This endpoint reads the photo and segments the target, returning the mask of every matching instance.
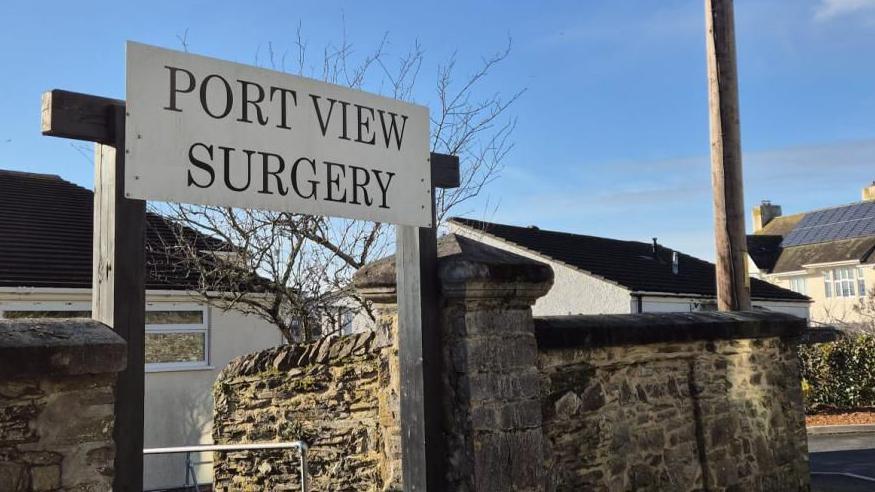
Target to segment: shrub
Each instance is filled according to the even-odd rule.
[[[845,409],[875,406],[875,336],[867,334],[847,334],[832,342],[800,347],[799,352],[803,394],[807,411],[815,411],[823,407],[829,407]]]

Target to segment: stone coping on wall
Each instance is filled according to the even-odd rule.
[[[438,272],[444,295],[449,294],[460,286],[466,286],[473,283],[508,284],[519,290],[519,285],[525,284],[537,285],[542,292],[531,293],[536,297],[542,296],[553,283],[553,271],[549,265],[488,245],[470,238],[453,234],[447,234],[439,239],[437,244]],[[354,275],[354,286],[367,297],[371,295],[376,296],[394,292],[396,284],[396,268],[394,256],[389,256],[364,266]]]
[[[287,371],[294,368],[308,366],[316,363],[330,365],[341,362],[350,355],[362,355],[375,348],[375,333],[370,332],[350,335],[325,337],[314,342],[303,344],[288,344],[241,356],[234,359],[225,367],[217,380],[224,380],[231,376],[250,376],[272,370],[279,371]]]
[[[126,343],[124,339],[103,323],[88,319],[13,319],[0,321],[0,377],[22,377],[118,373],[126,367]]]
[[[536,337],[539,349],[556,349],[580,347],[597,347],[682,342],[800,336],[806,328],[806,320],[784,313],[755,311],[736,312],[660,313],[593,315],[577,315],[538,317],[534,319]]]

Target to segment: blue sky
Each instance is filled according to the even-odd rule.
[[[361,55],[389,32],[389,54],[400,56],[417,40],[427,53],[414,98],[421,104],[434,104],[435,68],[456,51],[459,77],[475,69],[482,57],[500,50],[511,37],[512,55],[477,89],[480,95],[527,90],[511,111],[518,119],[513,150],[500,177],[479,200],[459,212],[495,221],[644,241],[655,235],[664,244],[704,258],[713,259],[703,7],[701,0],[522,2],[513,1],[271,2],[176,1],[116,2],[60,2],[6,1],[0,7],[0,68],[0,168],[56,174],[90,188],[92,179],[89,150],[78,143],[39,135],[39,104],[41,91],[57,88],[124,98],[124,43],[127,39],[177,49],[185,31],[190,52],[248,63],[265,63],[268,42],[277,53],[292,49],[299,20],[312,53],[338,41],[345,26],[347,36]],[[787,213],[859,200],[860,188],[875,179],[875,0],[735,0],[747,210],[764,198],[782,205]]]

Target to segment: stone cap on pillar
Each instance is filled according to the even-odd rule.
[[[531,303],[548,292],[553,282],[553,269],[547,264],[515,254],[458,234],[448,234],[438,239],[438,275],[441,285],[441,293],[447,298],[484,299],[497,298],[508,299],[517,298],[523,303]],[[394,255],[366,265],[356,273],[353,280],[355,288],[367,299],[377,303],[394,303],[396,298],[396,268]]]
[[[23,377],[118,373],[126,367],[127,348],[125,340],[105,324],[89,319],[13,319],[0,321],[0,377]]]

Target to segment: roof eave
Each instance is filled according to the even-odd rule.
[[[620,288],[631,292],[633,288],[614,280],[604,277],[587,270],[552,257],[541,252],[527,248],[519,244],[489,233],[481,229],[474,228],[451,219],[450,220],[455,226],[487,236],[497,241],[519,249],[550,262],[556,263],[576,271],[613,285]]]

